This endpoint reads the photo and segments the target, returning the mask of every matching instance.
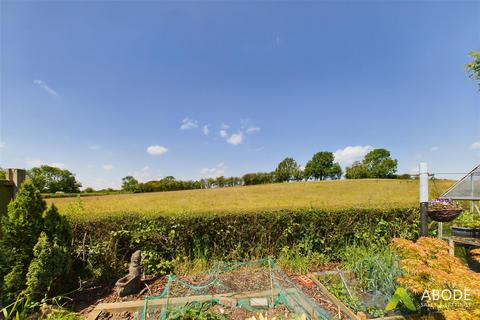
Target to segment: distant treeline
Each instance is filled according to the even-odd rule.
[[[82,193],[86,195],[96,195],[145,192],[157,192],[200,189],[205,189],[276,183],[299,181],[334,180],[342,178],[351,179],[376,178],[386,178],[393,179],[397,178],[406,179],[412,178],[409,174],[397,175],[397,160],[391,158],[390,152],[385,149],[374,149],[365,155],[364,160],[355,162],[343,171],[339,163],[335,162],[334,153],[327,151],[316,152],[305,166],[301,167],[293,158],[287,157],[278,164],[274,171],[266,172],[247,173],[241,177],[224,177],[224,176],[205,178],[198,180],[178,180],[171,176],[156,180],[141,183],[132,176],[123,177],[121,190],[109,189],[98,190],[88,187]],[[28,170],[27,176],[40,191],[48,197],[64,197],[74,193],[80,193],[81,184],[75,179],[75,175],[67,170],[45,165]]]

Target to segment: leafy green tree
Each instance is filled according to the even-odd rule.
[[[341,178],[343,172],[342,171],[341,167],[338,163],[334,163],[330,169],[328,170],[327,177],[333,180],[336,180]]]
[[[375,178],[391,178],[395,177],[397,169],[397,165],[398,161],[396,159],[392,159],[389,151],[385,149],[374,149],[364,156],[363,164],[367,167],[368,173],[368,177]]]
[[[61,169],[59,168],[46,165],[43,165],[39,167],[35,167],[31,169],[27,172],[27,176],[33,183],[40,192],[45,192],[52,193],[59,192],[72,193],[76,193],[80,192],[81,183],[77,182],[73,173],[65,169]]]
[[[95,191],[93,188],[89,187],[87,187],[84,191],[84,193],[94,193]]]
[[[292,180],[298,177],[298,173],[301,171],[299,166],[296,161],[292,158],[287,157],[279,163],[274,173],[275,175],[275,180],[278,182],[284,182]]]
[[[356,161],[350,166],[346,168],[346,172],[345,177],[347,179],[361,179],[368,178],[369,174],[367,166],[362,163],[363,162]]]
[[[275,178],[275,177],[274,173],[266,172],[260,172],[256,173],[248,173],[243,176],[242,179],[245,185],[251,185],[264,184],[273,183]]]
[[[473,51],[468,54],[474,59],[471,62],[466,64],[465,67],[469,75],[470,79],[474,80],[475,81],[480,81],[480,52],[476,51]],[[479,91],[480,89],[480,82],[479,84]]]
[[[129,192],[135,192],[139,191],[140,184],[139,183],[133,176],[127,176],[122,179],[122,190]]]
[[[332,152],[322,151],[324,152],[319,152],[313,155],[312,159],[307,162],[304,172],[305,178],[308,179],[312,178],[316,180],[323,180],[327,178],[330,178],[339,174],[341,177],[341,168],[339,173],[338,170],[339,166],[337,162],[334,168],[334,156]]]
[[[0,180],[2,180],[6,179],[6,173],[5,169],[4,169],[0,167]]]

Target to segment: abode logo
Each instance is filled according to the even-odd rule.
[[[471,299],[471,290],[466,288],[462,290],[458,289],[445,289],[441,290],[435,289],[430,290],[426,289],[424,291],[421,298],[422,306],[427,306],[429,302],[434,302],[438,309],[463,308],[469,308]]]

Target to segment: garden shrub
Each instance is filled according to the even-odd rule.
[[[398,208],[396,209],[367,209],[327,210],[315,209],[274,211],[243,214],[165,215],[154,217],[144,217],[135,214],[114,216],[98,219],[73,221],[73,240],[75,252],[85,266],[96,271],[96,275],[110,276],[112,280],[126,271],[131,253],[138,249],[144,251],[142,264],[148,273],[160,275],[173,271],[177,262],[199,258],[211,260],[242,260],[270,256],[278,258],[286,248],[295,254],[314,257],[313,253],[319,253],[331,259],[339,259],[346,244],[355,241],[359,243],[388,243],[393,237],[418,238],[418,210],[414,208]]]
[[[25,182],[20,188],[14,200],[9,204],[7,214],[1,217],[0,234],[0,248],[5,258],[0,261],[0,271],[4,271],[0,278],[0,299],[0,304],[7,305],[15,300],[21,294],[26,293],[29,299],[38,300],[43,295],[48,294],[52,286],[60,275],[64,274],[68,271],[70,264],[71,228],[68,220],[59,214],[55,206],[51,206],[45,211],[46,205],[37,189],[29,182]]]
[[[25,277],[29,263],[33,256],[33,248],[43,227],[42,212],[45,210],[46,204],[43,200],[39,191],[29,182],[25,182],[18,191],[14,200],[9,203],[6,215],[1,216],[0,233],[0,250],[3,251],[5,259],[0,261],[0,271],[4,269],[4,273],[0,275],[0,301],[5,303],[13,300],[25,286]]]
[[[440,299],[426,299],[420,302],[430,309],[440,311],[446,320],[469,319],[476,319],[480,318],[480,274],[473,271],[457,257],[449,255],[447,243],[435,238],[422,237],[415,243],[405,239],[394,239],[393,243],[395,248],[401,259],[401,267],[404,273],[401,277],[397,279],[397,282],[409,289],[416,297],[419,302],[427,289],[431,295],[432,290],[462,290],[469,289],[471,301],[462,300],[456,301]]]
[[[58,279],[69,271],[70,263],[70,254],[67,246],[61,245],[58,244],[55,235],[50,239],[45,232],[42,232],[33,250],[34,254],[34,258],[30,264],[26,278],[26,294],[32,299],[36,301],[40,300],[42,297],[47,296],[55,282]]]

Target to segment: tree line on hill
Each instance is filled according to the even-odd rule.
[[[339,163],[335,161],[334,153],[327,151],[316,152],[303,168],[291,157],[284,158],[277,166],[274,171],[266,172],[247,173],[241,177],[226,177],[222,176],[195,180],[177,180],[172,176],[168,176],[159,180],[154,180],[142,183],[130,175],[123,178],[121,190],[110,189],[96,190],[92,188],[87,188],[82,192],[87,193],[143,192],[154,192],[218,188],[246,185],[252,185],[301,181],[336,180],[344,177],[348,179],[381,178],[411,178],[408,174],[399,176],[396,174],[398,161],[391,158],[390,151],[383,149],[374,149],[365,155],[364,160],[355,162],[343,171]],[[37,189],[44,193],[79,193],[82,185],[76,179],[74,174],[68,170],[45,165],[27,170],[27,177]]]

